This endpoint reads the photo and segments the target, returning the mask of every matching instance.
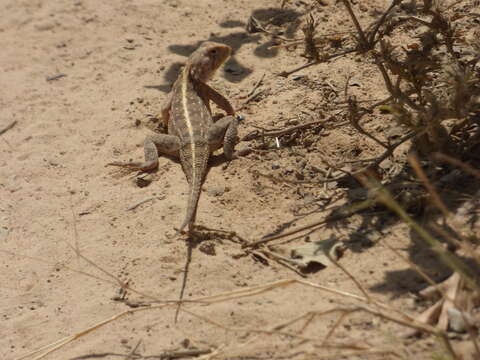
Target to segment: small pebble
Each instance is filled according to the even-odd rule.
[[[136,185],[141,188],[148,186],[152,181],[153,180],[152,175],[147,173],[144,173],[136,177]]]
[[[213,186],[209,186],[207,190],[207,194],[210,196],[212,196],[216,197],[221,196],[225,193],[226,189],[225,186],[219,185],[211,185]]]
[[[470,315],[464,312],[462,312],[453,307],[447,309],[447,312],[449,320],[449,326],[451,330],[457,333],[464,333],[468,330],[467,329],[468,326],[466,322],[470,323],[470,324],[474,323]]]

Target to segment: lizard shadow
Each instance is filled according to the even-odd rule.
[[[253,70],[248,68],[240,63],[235,56],[236,51],[245,43],[250,43],[258,41],[258,37],[249,37],[243,32],[239,32],[220,37],[211,35],[206,41],[212,41],[226,44],[232,47],[233,51],[233,55],[226,62],[222,69],[222,77],[232,83],[237,83],[251,74]],[[144,85],[144,88],[158,90],[166,93],[170,91],[172,85],[175,81],[182,66],[184,66],[186,62],[173,62],[163,73],[164,83],[157,85]],[[185,44],[174,44],[167,47],[171,52],[186,58],[198,48],[203,41],[196,41],[195,43]],[[237,39],[247,38],[243,40],[243,42]]]
[[[253,28],[248,31],[244,29],[249,25],[243,21],[233,20],[230,20],[220,23],[220,27],[231,29],[242,28],[242,31],[237,31],[221,36],[211,33],[210,37],[204,40],[186,44],[173,44],[168,46],[169,52],[188,58],[192,52],[196,50],[203,41],[212,41],[226,44],[232,47],[233,53],[229,60],[225,64],[222,71],[222,76],[228,81],[232,83],[238,83],[253,73],[253,70],[240,62],[235,55],[242,47],[248,44],[257,43],[261,40],[261,36]],[[253,11],[251,16],[260,21],[271,24],[278,27],[283,25],[288,24],[287,28],[278,33],[283,34],[288,38],[292,38],[299,25],[296,20],[302,16],[302,13],[290,9],[272,8],[266,9],[258,9]],[[158,90],[166,93],[170,91],[171,85],[176,79],[180,69],[185,63],[183,62],[174,62],[163,72],[164,84],[154,85],[145,85],[144,88]],[[255,47],[253,52],[257,57],[264,58],[272,58],[280,54],[277,48],[271,47],[276,43],[271,39]]]

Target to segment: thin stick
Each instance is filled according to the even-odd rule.
[[[132,360],[134,357],[135,353],[139,347],[141,343],[142,340],[139,340],[136,345],[132,350],[127,356],[125,360]]]
[[[367,50],[369,46],[369,43],[352,9],[348,0],[342,0],[342,1],[348,12],[356,28],[360,38],[361,42],[361,47],[365,50]]]
[[[257,89],[262,83],[266,75],[266,73],[263,73],[263,75],[261,77],[249,92],[247,95],[247,98],[251,96]]]
[[[433,185],[429,180],[425,173],[422,169],[419,161],[417,156],[413,153],[408,155],[408,160],[413,169],[417,176],[425,187],[430,195],[432,200],[435,205],[442,213],[445,218],[449,217],[450,212],[438,194]]]
[[[333,326],[329,331],[325,337],[324,342],[323,340],[322,345],[326,343],[330,338],[338,327],[350,313],[351,312],[342,312],[341,314]]]
[[[57,80],[61,78],[66,77],[67,75],[63,73],[60,73],[58,74],[46,77],[46,81],[52,81]]]
[[[70,193],[69,199],[72,218],[72,223],[74,232],[74,236],[75,246],[73,249],[75,253],[77,256],[77,261],[80,255],[79,240],[77,225],[77,221],[73,207],[72,194]],[[67,241],[66,243],[70,246],[71,246]],[[111,276],[113,275],[109,274],[107,274]]]
[[[370,165],[372,166],[377,166],[387,158],[392,155],[395,149],[402,144],[420,134],[420,133],[414,131],[404,136],[394,144],[389,147],[381,156],[377,158],[373,164]]]
[[[426,130],[423,130],[419,132],[414,131],[404,136],[400,139],[394,144],[389,147],[382,155],[376,158],[367,159],[363,159],[352,161],[347,161],[344,163],[363,162],[373,162],[367,165],[366,168],[375,167],[379,165],[383,161],[394,153],[395,149],[407,141],[413,138],[426,132]],[[362,170],[358,171],[362,173]]]
[[[182,359],[188,357],[192,357],[202,355],[209,354],[213,353],[211,349],[191,349],[189,350],[167,351],[159,355],[159,359]]]
[[[386,19],[388,14],[392,11],[394,7],[401,3],[401,0],[393,0],[391,5],[390,6],[382,15],[375,25],[374,29],[370,32],[368,40],[369,44],[373,45],[375,42],[375,37],[379,29]]]
[[[461,274],[462,278],[476,291],[480,291],[480,285],[477,278],[472,274],[472,270],[456,256],[445,249],[440,242],[408,215],[406,211],[401,206],[392,196],[388,190],[380,185],[376,179],[362,177],[357,179],[362,182],[363,185],[372,190],[375,190],[378,199],[408,225],[438,254],[443,263],[453,270]]]
[[[57,264],[38,258],[26,255],[16,253],[5,250],[0,249],[0,253],[4,253],[13,256],[21,257],[32,260],[49,265],[62,267],[62,268],[106,283],[114,285],[118,285],[124,289],[133,292],[146,298],[148,298],[158,303],[175,303],[176,300],[163,300],[156,297],[130,287],[129,285],[122,281],[111,273],[97,265],[91,260],[86,257],[80,253],[79,257],[103,273],[107,275],[110,279],[106,279],[96,275],[88,273],[84,271],[75,269],[63,264]],[[72,245],[65,241],[66,244],[74,251],[76,250]]]
[[[355,33],[355,31],[345,31],[341,32],[323,33],[319,35],[318,35],[313,39],[315,43],[316,44],[320,44],[324,42],[329,37],[341,35],[350,35]],[[268,48],[270,49],[283,48],[287,48],[293,46],[303,44],[305,40],[306,39],[302,38],[300,39],[286,39],[287,44],[283,44],[273,45]]]
[[[457,159],[442,153],[434,153],[433,156],[434,159],[441,160],[451,164],[460,168],[478,178],[480,178],[480,171],[474,168],[468,164],[461,161]]]
[[[262,173],[256,170],[251,170],[250,173],[256,175],[269,179],[276,183],[280,183],[292,185],[306,184],[315,185],[319,185],[334,182],[339,180],[345,177],[345,175],[352,175],[347,173],[344,175],[340,175],[333,178],[323,178],[319,180],[312,181],[308,180],[290,180],[282,178],[278,178],[272,175]],[[337,169],[335,170],[342,171],[341,169]]]
[[[304,278],[308,277],[306,276],[308,275],[304,274],[291,265],[292,261],[291,260],[273,252],[263,249],[261,250],[259,250],[259,251],[275,261],[279,264],[285,267],[294,272],[300,276]]]
[[[314,121],[304,124],[297,125],[289,128],[276,130],[270,130],[255,134],[247,134],[242,140],[248,139],[249,140],[253,140],[262,137],[277,137],[285,135],[294,132],[294,131],[306,129],[316,125],[324,124],[328,121],[324,120],[317,120],[319,121]]]
[[[361,292],[362,292],[366,299],[368,299],[368,303],[372,303],[372,300],[368,293],[356,278],[342,265],[328,252],[326,250],[325,254],[331,262],[332,262],[348,276],[354,283]]]
[[[144,199],[137,202],[127,208],[126,211],[130,211],[135,209],[139,206],[145,203],[154,199],[156,198],[154,197],[146,197],[148,198],[144,198]]]
[[[404,256],[397,250],[390,245],[385,239],[381,239],[382,243],[397,256],[406,263],[414,270],[417,271],[420,276],[428,283],[432,286],[436,288],[436,289],[442,296],[446,297],[446,294],[443,288],[433,281],[434,280],[424,272],[420,267],[410,260]]]
[[[295,234],[302,231],[311,229],[315,229],[326,224],[326,223],[336,221],[344,218],[350,216],[355,213],[368,208],[372,206],[376,201],[375,199],[367,199],[367,200],[354,204],[345,208],[337,214],[320,221],[300,227],[284,233],[265,238],[259,240],[242,246],[244,248],[249,248],[256,247],[260,245],[268,242]]]
[[[0,129],[0,135],[2,135],[9,130],[15,126],[17,122],[17,120],[14,120],[12,121],[4,127],[5,128]]]
[[[338,295],[346,296],[366,303],[368,299],[360,296],[330,288],[317,284],[302,280],[292,279],[286,279],[279,281],[215,295],[202,297],[191,300],[206,303],[214,303],[236,299],[241,297],[258,295],[278,288],[288,286],[294,284],[298,284],[329,292]],[[152,309],[162,309],[178,303],[178,300],[171,303],[162,304],[149,307],[137,308],[118,313],[96,324],[73,335],[68,336],[53,343],[42,347],[29,353],[18,359],[21,360],[44,351],[34,359],[38,360],[69,343],[100,328],[109,323],[129,314]],[[364,311],[402,325],[442,337],[445,334],[436,330],[432,327],[425,324],[421,324],[412,317],[398,311],[397,312],[401,314],[401,318],[395,317],[379,310],[360,305],[360,306],[345,308],[336,308],[329,311],[347,311],[351,312]],[[235,329],[235,331],[260,332],[273,334],[274,332],[267,330],[245,329]],[[375,300],[373,305],[391,311],[395,311],[387,305]],[[278,334],[315,341],[317,339],[311,339],[288,333],[278,333]],[[340,348],[348,348],[359,349],[358,346],[341,345]],[[328,348],[339,348],[338,346],[328,346]],[[324,314],[325,312],[320,313],[316,312],[315,314]]]
[[[305,318],[309,319],[312,315],[316,315],[309,312],[308,312],[301,315],[280,324],[276,325],[271,328],[272,332],[274,330],[280,330],[292,325],[301,320],[305,319]],[[300,333],[303,331],[301,330],[298,332]],[[328,310],[329,312],[331,311],[329,310]]]
[[[245,328],[236,328],[223,325],[210,319],[192,312],[185,309],[181,310],[203,321],[228,331],[235,332],[243,332],[285,336],[305,341],[309,341],[314,343],[318,340],[315,338],[311,338],[295,334],[289,332],[274,330],[269,330]],[[369,350],[364,346],[356,344],[326,344],[321,347],[329,349],[344,349],[346,348],[360,350]],[[364,310],[360,308],[344,309],[340,308],[340,309],[334,308],[333,311],[350,312],[361,311]]]
[[[286,77],[296,72],[304,69],[313,65],[319,64],[323,62],[327,62],[328,60],[348,54],[357,51],[357,50],[358,49],[354,48],[353,49],[349,49],[337,54],[335,54],[323,57],[319,62],[315,61],[307,63],[291,70],[289,71],[284,71],[278,74],[279,76]]]
[[[265,90],[262,90],[258,92],[253,94],[246,99],[242,104],[242,105],[235,110],[237,112],[245,108],[247,104],[248,104],[255,99],[261,95],[265,93]]]
[[[311,354],[313,359],[323,359],[321,360],[332,359],[347,358],[354,357],[358,358],[360,357],[364,358],[365,355],[383,355],[390,354],[394,355],[399,358],[404,359],[404,357],[398,355],[394,350],[390,349],[369,349],[365,350],[361,350],[341,353],[333,354],[322,354],[320,358],[317,352]]]
[[[214,303],[226,301],[243,297],[248,297],[253,296],[296,283],[322,290],[335,294],[365,301],[366,299],[360,296],[309,282],[295,279],[287,279],[279,281],[229,292],[221,293],[216,295],[197,298],[189,301],[209,303]],[[17,359],[22,360],[39,353],[42,353],[32,360],[39,360],[51,353],[83,336],[112,322],[127,315],[151,309],[161,309],[172,306],[182,301],[170,301],[172,302],[146,307],[140,307],[120,312],[77,333],[63,338],[53,343],[44,346],[36,350],[32,351]]]
[[[389,147],[388,145],[371,134],[362,128],[359,123],[362,116],[359,114],[357,102],[355,96],[349,96],[347,101],[349,110],[349,120],[351,125],[359,132],[364,135],[368,137],[383,147],[388,149]]]

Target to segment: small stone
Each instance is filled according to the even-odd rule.
[[[136,185],[141,188],[148,186],[152,181],[152,175],[147,173],[144,173],[137,176],[136,181]]]
[[[245,144],[238,145],[235,153],[235,155],[240,156],[245,156],[251,153],[252,151],[252,150],[249,146]]]
[[[473,324],[473,320],[469,314],[460,311],[453,307],[447,309],[447,311],[449,322],[449,328],[453,331],[457,333],[466,333],[468,326],[468,324]]]
[[[215,197],[221,196],[224,194],[226,189],[225,186],[219,185],[211,185],[213,186],[209,186],[207,190],[207,194],[210,196],[214,196]]]
[[[380,164],[380,168],[385,169],[383,170],[387,170],[391,168],[394,164],[390,159],[386,159]]]
[[[46,31],[51,30],[55,27],[55,23],[51,22],[46,22],[42,23],[35,25],[35,28],[39,31]]]

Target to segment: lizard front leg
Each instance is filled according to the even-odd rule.
[[[113,162],[106,165],[125,167],[131,168],[137,170],[145,171],[154,169],[158,167],[158,163],[159,153],[178,157],[178,153],[180,148],[180,140],[177,136],[166,134],[154,134],[146,137],[144,144],[145,162]]]
[[[170,117],[170,112],[172,104],[173,94],[171,91],[167,96],[167,97],[162,107],[160,117],[161,115],[161,120],[166,129],[168,129]]]
[[[196,85],[198,94],[200,94],[210,112],[210,106],[209,101],[213,101],[216,104],[229,115],[234,115],[235,113],[233,107],[229,101],[224,96],[208,85],[204,83],[199,82]]]
[[[223,150],[226,158],[229,160],[233,159],[235,157],[234,153],[234,149],[237,138],[238,120],[235,116],[225,116],[214,123],[210,126],[208,135],[208,139],[211,150],[215,150],[219,148],[223,144]]]

